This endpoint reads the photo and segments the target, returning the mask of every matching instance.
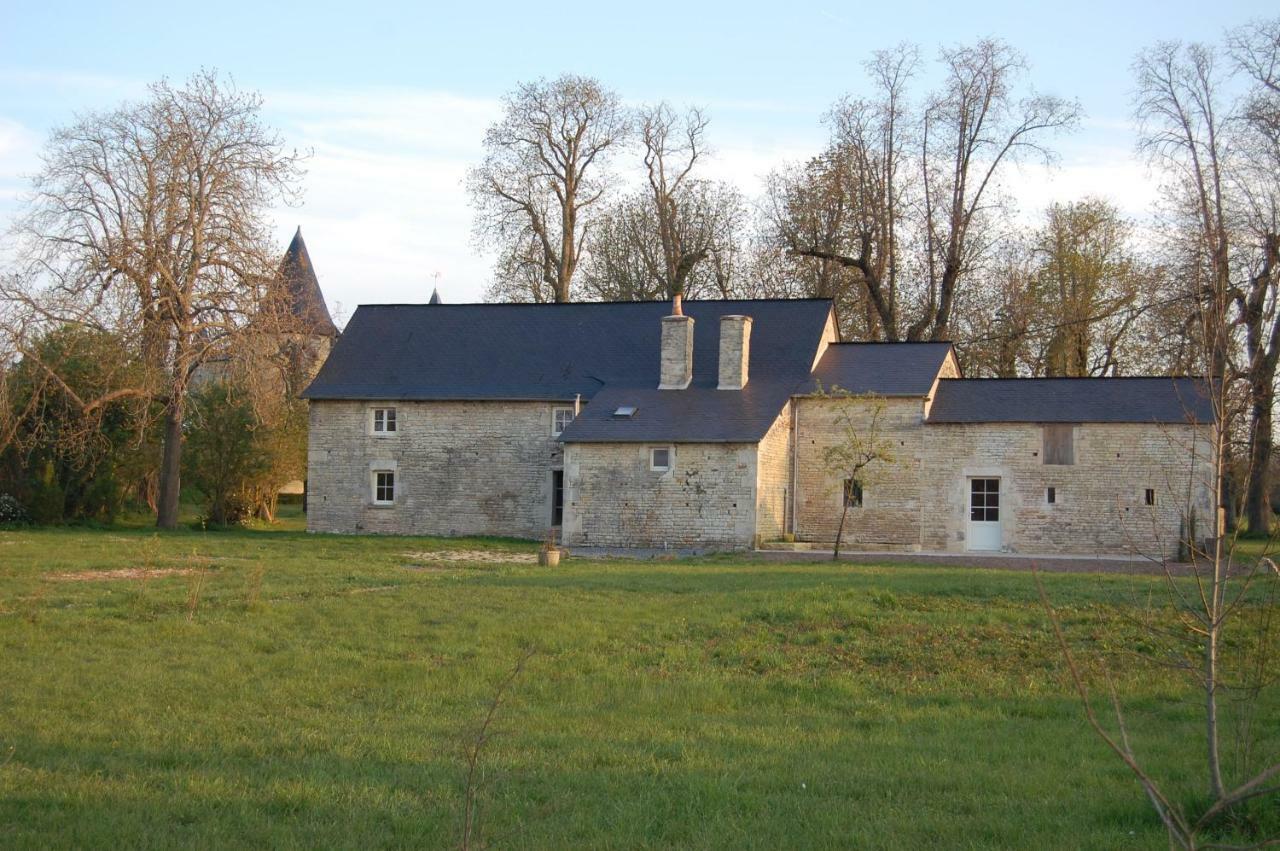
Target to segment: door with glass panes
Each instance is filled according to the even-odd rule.
[[[1000,478],[971,478],[969,491],[968,549],[973,550],[993,551],[1002,549],[1002,542],[1000,496]]]

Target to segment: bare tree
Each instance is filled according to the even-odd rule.
[[[980,231],[985,217],[998,197],[1000,178],[1009,163],[1028,156],[1051,157],[1043,138],[1077,123],[1079,106],[1060,98],[1032,93],[1020,96],[1014,91],[1027,70],[1023,56],[1001,41],[984,41],[939,52],[944,82],[917,107],[908,102],[908,86],[918,70],[918,51],[909,45],[876,54],[866,66],[879,94],[871,100],[845,100],[831,114],[832,137],[828,150],[807,169],[817,179],[805,192],[809,203],[797,205],[796,193],[773,194],[773,221],[793,253],[854,270],[875,316],[874,334],[884,340],[944,339],[950,332],[958,286],[989,246]],[[901,289],[906,270],[923,284],[908,294]]]
[[[574,278],[590,227],[590,210],[602,200],[607,188],[604,172],[606,157],[627,133],[627,118],[615,95],[590,78],[566,74],[554,80],[521,84],[504,99],[505,115],[485,133],[486,159],[468,174],[468,188],[476,214],[474,230],[479,243],[496,247],[499,253],[493,295],[501,298],[524,297],[539,301],[569,302]]]
[[[1204,309],[1219,292],[1229,294],[1232,322],[1214,326],[1214,336],[1205,339],[1208,372],[1227,385],[1240,379],[1247,388],[1246,511],[1252,531],[1265,535],[1270,526],[1269,481],[1275,383],[1280,351],[1280,166],[1273,119],[1277,103],[1274,69],[1280,58],[1275,36],[1280,23],[1233,31],[1228,64],[1218,49],[1198,44],[1163,43],[1143,53],[1137,61],[1142,148],[1164,175],[1170,234],[1182,256],[1190,297]],[[1239,98],[1229,93],[1242,72],[1253,89]],[[1243,412],[1233,407],[1227,411],[1224,429],[1230,434]]]
[[[168,529],[177,526],[184,408],[193,373],[247,327],[249,317],[268,315],[274,261],[264,214],[276,201],[293,199],[301,163],[260,120],[261,97],[238,89],[208,71],[194,75],[181,89],[164,80],[151,86],[146,101],[87,116],[54,133],[45,151],[29,211],[19,224],[20,247],[29,264],[26,282],[3,289],[6,300],[47,323],[70,323],[129,334],[148,369],[148,380],[124,391],[163,404],[163,444],[156,525]]]

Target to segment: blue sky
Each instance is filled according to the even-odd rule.
[[[160,76],[180,78],[203,66],[217,68],[264,95],[266,117],[292,145],[313,150],[303,206],[276,212],[281,244],[301,224],[326,293],[348,312],[360,301],[422,301],[437,279],[448,301],[480,300],[490,265],[470,239],[470,214],[461,185],[466,166],[478,159],[482,130],[497,114],[497,99],[518,81],[569,71],[596,76],[630,102],[662,99],[705,106],[711,117],[710,139],[717,153],[709,174],[736,181],[749,196],[758,192],[761,177],[774,165],[812,153],[822,143],[821,115],[834,99],[861,86],[860,62],[873,50],[909,40],[931,55],[939,45],[1000,36],[1027,54],[1037,89],[1080,99],[1088,118],[1079,132],[1057,144],[1063,158],[1057,170],[1023,169],[1009,186],[1028,216],[1053,199],[1105,192],[1135,218],[1146,212],[1152,199],[1152,184],[1133,152],[1130,63],[1138,49],[1162,39],[1215,40],[1225,28],[1274,11],[1266,2],[1076,3],[1038,7],[1028,3],[660,3],[656,4],[340,3],[46,3],[0,0],[0,229],[10,223],[46,133],[81,110],[111,107]]]

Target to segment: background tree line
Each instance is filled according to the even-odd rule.
[[[521,84],[504,99],[504,115],[484,136],[485,157],[468,175],[477,241],[498,251],[489,298],[518,301],[666,299],[679,292],[694,298],[819,297],[834,299],[846,340],[953,340],[966,375],[974,377],[1206,374],[1230,386],[1230,504],[1244,511],[1253,530],[1267,530],[1271,513],[1272,410],[1280,340],[1276,311],[1280,269],[1280,18],[1233,28],[1216,44],[1161,43],[1142,52],[1133,63],[1138,144],[1161,188],[1160,201],[1148,220],[1130,221],[1110,199],[1093,197],[1052,204],[1027,225],[1008,194],[1018,162],[1054,162],[1053,138],[1076,128],[1082,113],[1075,101],[1035,91],[1024,56],[997,39],[938,50],[932,67],[914,44],[876,52],[864,63],[865,82],[822,116],[830,137],[824,148],[802,162],[781,163],[768,177],[762,197],[749,200],[734,186],[700,177],[711,151],[707,113],[662,103],[630,108],[598,80],[573,75]],[[1211,345],[1198,333],[1212,292],[1230,293],[1227,328]],[[921,92],[926,69],[937,84]]]

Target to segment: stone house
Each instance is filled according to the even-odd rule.
[[[950,343],[862,343],[841,341],[829,299],[732,301],[451,305],[375,305],[359,307],[310,388],[309,525],[310,531],[544,537],[554,528],[566,545],[742,549],[768,539],[831,542],[847,499],[846,546],[875,550],[1174,554],[1196,518],[1208,518],[1212,413],[1199,381],[1184,378],[964,379]],[[830,470],[825,454],[851,423],[869,422],[873,409],[893,456],[864,487],[849,487]]]

